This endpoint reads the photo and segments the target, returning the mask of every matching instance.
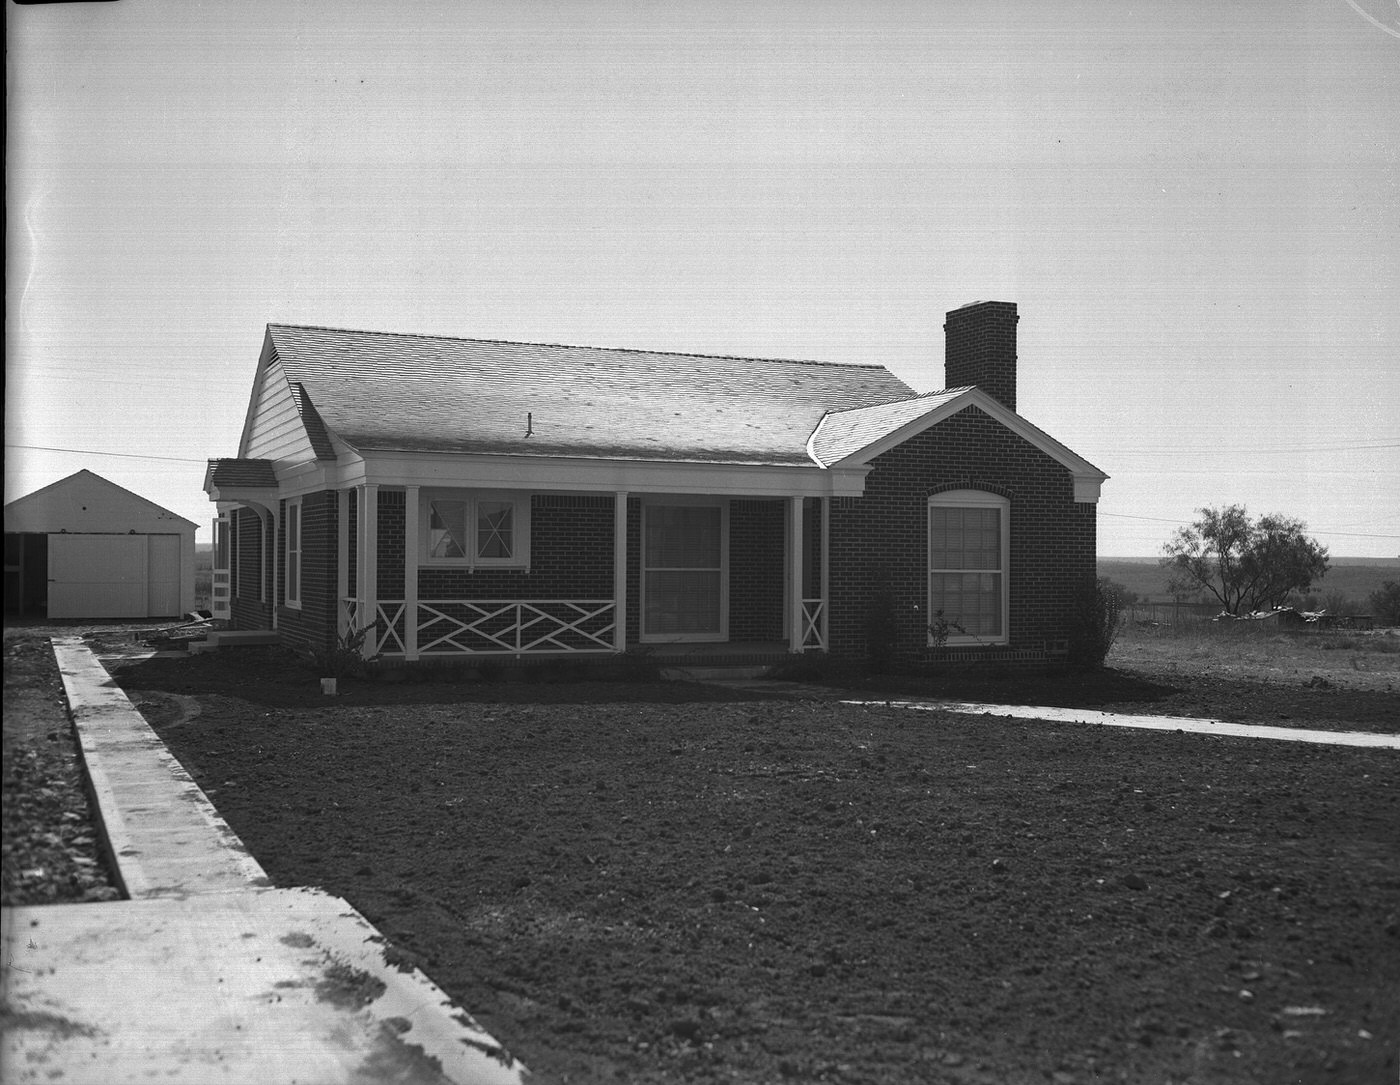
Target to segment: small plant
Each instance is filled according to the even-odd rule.
[[[942,609],[935,612],[933,621],[927,628],[931,643],[929,647],[935,651],[946,646],[949,636],[955,633],[962,636],[970,637],[980,646],[985,647],[989,646],[978,635],[969,631],[961,624],[955,620],[946,617]]]
[[[338,679],[344,677],[364,675],[367,664],[379,658],[378,654],[367,659],[363,654],[364,645],[369,634],[377,629],[380,623],[376,622],[357,630],[353,628],[338,636],[335,647],[313,652],[311,660],[322,677]]]
[[[1069,649],[1070,662],[1081,667],[1094,668],[1102,666],[1112,647],[1121,626],[1124,604],[1113,583],[1104,577],[1087,583],[1075,600]]]

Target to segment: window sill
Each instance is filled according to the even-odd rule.
[[[420,559],[419,568],[424,569],[457,570],[469,572],[483,571],[512,570],[529,572],[529,564],[525,562],[497,563],[489,562],[475,562],[435,559]]]

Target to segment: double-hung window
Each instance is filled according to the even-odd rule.
[[[301,523],[302,503],[300,497],[287,501],[285,519],[285,569],[284,573],[285,603],[288,607],[300,608],[302,573],[301,560],[302,554]]]
[[[947,644],[1007,644],[1009,613],[1007,579],[1009,559],[1009,500],[984,491],[958,490],[933,495],[928,502],[928,613],[932,624],[940,615],[949,625]]]
[[[427,564],[456,566],[521,568],[529,566],[529,498],[521,495],[456,491],[438,491],[424,494],[422,508],[423,526],[420,533],[425,551],[422,557]]]

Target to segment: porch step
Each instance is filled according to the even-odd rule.
[[[193,654],[225,647],[271,645],[279,644],[279,634],[273,630],[227,630],[210,632],[203,643],[193,642],[190,649]]]
[[[689,681],[700,682],[751,679],[767,676],[772,669],[772,665],[737,665],[731,666],[714,665],[710,666],[680,667],[663,667],[660,671],[661,679],[668,681]]]

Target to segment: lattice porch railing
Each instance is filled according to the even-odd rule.
[[[810,650],[825,651],[827,646],[823,628],[826,604],[826,600],[821,598],[803,599],[803,622],[801,646],[803,651]]]
[[[614,651],[615,605],[614,600],[442,600],[419,600],[416,615],[417,651],[420,656],[466,655],[520,655],[530,653],[598,653]],[[379,600],[377,606],[378,626],[374,636],[378,643],[367,645],[369,654],[407,655],[407,607],[404,600]],[[343,601],[351,628],[360,616],[358,601],[348,598]]]

